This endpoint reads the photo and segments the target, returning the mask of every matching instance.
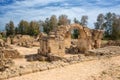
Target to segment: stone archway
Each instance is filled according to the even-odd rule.
[[[86,34],[84,30],[83,26],[82,26],[78,24],[71,24],[73,25],[69,25],[71,26],[69,30],[69,34],[73,29],[77,29],[78,30],[80,35],[79,34],[79,38],[86,38]]]
[[[78,24],[71,24],[69,27],[65,26],[69,29],[67,30],[66,31],[65,44],[66,49],[67,48],[70,48],[72,40],[71,35],[71,31],[75,29],[77,29],[79,32],[78,40],[81,39],[86,39],[87,37],[87,35],[85,31],[84,32],[84,27]]]
[[[78,24],[72,24],[70,25],[65,26],[63,25],[59,26],[57,30],[50,33],[51,34],[46,35],[42,33],[41,33],[39,37],[41,38],[39,38],[40,42],[40,46],[39,53],[43,55],[43,54],[45,55],[47,53],[53,53],[58,55],[61,56],[68,52],[69,54],[69,51],[72,51],[72,53],[77,53],[81,52],[85,53],[84,52],[89,50],[95,47],[92,45],[95,44],[97,45],[94,45],[99,47],[101,43],[100,43],[102,32],[98,31],[96,33],[96,29],[95,31],[86,27],[84,27]],[[78,30],[80,34],[77,40],[78,40],[76,44],[74,45],[75,44],[71,44],[72,39],[71,38],[71,30],[74,30],[72,29],[76,29]],[[94,36],[93,34],[94,32]]]
[[[79,50],[83,52],[91,49],[92,47],[92,36],[91,29],[90,29],[86,27],[84,27],[78,24],[71,24],[68,30],[66,35],[69,35],[69,37],[65,38],[65,46],[68,50],[71,46],[72,45],[73,46],[71,43],[71,42],[76,45],[76,46]],[[79,36],[77,40],[73,40],[70,35],[71,35],[71,31],[74,29],[77,29],[79,32]]]
[[[76,29],[73,29],[71,32],[71,38],[75,40],[78,39],[80,34],[78,29],[74,28]]]

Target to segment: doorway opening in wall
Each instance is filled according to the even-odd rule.
[[[78,39],[78,38],[80,34],[79,30],[77,29],[72,29],[71,32],[71,38],[74,39]]]

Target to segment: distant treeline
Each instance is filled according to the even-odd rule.
[[[50,18],[46,18],[43,22],[43,20],[37,21],[32,21],[30,22],[23,20],[20,21],[17,27],[14,26],[14,22],[12,21],[10,21],[10,22],[6,24],[5,28],[6,32],[6,36],[13,36],[17,34],[29,35],[34,36],[38,35],[40,31],[41,27],[40,29],[41,26],[43,28],[43,32],[47,33],[48,35],[50,31],[54,30],[60,25],[67,25],[71,24],[71,20],[69,19],[67,15],[60,15],[57,19],[56,15],[52,15]],[[118,15],[114,13],[108,12],[110,13],[106,13],[105,15],[101,13],[102,14],[99,14],[97,18],[95,24],[94,22],[95,29],[98,29],[106,31],[104,33],[104,39],[120,39],[120,15]],[[77,23],[83,26],[87,27],[88,20],[88,16],[85,15],[80,18],[82,19],[76,20],[78,19],[74,18],[74,21],[72,22]],[[73,34],[74,37],[78,34],[80,33],[76,30],[75,30]]]

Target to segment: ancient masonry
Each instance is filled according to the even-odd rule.
[[[41,38],[39,39],[40,45],[40,49],[38,50],[38,54],[42,55],[46,55],[50,53],[60,56],[65,56],[63,55],[67,52],[66,51],[70,49],[72,45],[71,42],[72,41],[71,36],[71,32],[73,29],[77,29],[79,32],[80,33],[78,37],[76,46],[74,47],[76,47],[78,52],[82,52],[93,49],[98,48],[102,47],[101,46],[101,41],[103,33],[103,31],[102,30],[98,30],[90,29],[86,27],[84,27],[78,24],[73,24],[65,26],[62,25],[58,27],[59,28],[49,33],[48,35],[44,33],[40,33],[39,37]]]
[[[8,45],[12,45],[10,44],[15,45],[17,45],[18,46],[30,48],[33,47],[39,47],[39,43],[38,39],[39,41],[39,36],[35,36],[25,35],[18,34],[12,37],[7,37],[6,42]]]
[[[6,70],[4,69],[12,66],[11,65],[15,64],[14,63],[12,59],[18,58],[21,57],[19,52],[15,49],[14,49],[4,41],[1,39],[0,40],[0,71]]]

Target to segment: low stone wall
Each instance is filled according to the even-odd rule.
[[[11,67],[14,63],[12,59],[18,58],[22,57],[18,51],[13,49],[5,49],[1,48],[0,51],[0,71],[4,71],[6,69]]]
[[[91,50],[86,53],[87,56],[109,56],[116,55],[120,55],[120,47],[116,46],[110,46],[108,47],[100,48],[95,50]]]
[[[18,51],[14,49],[1,49],[2,53],[3,53],[5,58],[12,58],[13,59],[22,57]]]
[[[115,41],[111,40],[110,40],[106,43],[101,45],[103,46],[100,47],[112,46],[120,46],[120,40]]]

